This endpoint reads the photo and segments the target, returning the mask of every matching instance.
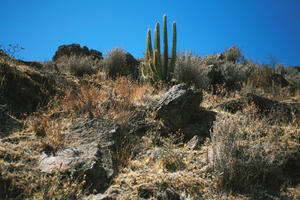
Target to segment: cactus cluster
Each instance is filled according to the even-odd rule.
[[[160,36],[159,23],[157,22],[155,27],[154,38],[154,52],[153,52],[151,40],[151,32],[149,28],[148,30],[147,39],[147,43],[145,57],[145,61],[141,67],[141,74],[143,79],[154,82],[157,81],[164,81],[166,82],[170,80],[174,71],[174,69],[176,58],[176,22],[173,22],[173,34],[172,49],[172,53],[170,63],[169,60],[168,50],[167,27],[167,18],[164,14],[163,35],[163,53],[161,58],[160,49]]]

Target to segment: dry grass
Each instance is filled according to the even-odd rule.
[[[213,165],[216,171],[220,173],[222,178],[222,186],[224,189],[237,191],[250,192],[256,191],[263,188],[278,192],[280,187],[284,184],[293,182],[293,176],[298,173],[290,166],[300,161],[295,157],[300,156],[300,145],[299,141],[300,135],[300,131],[293,126],[284,127],[276,125],[271,125],[255,116],[256,110],[252,107],[248,107],[244,114],[239,113],[235,115],[225,114],[219,114],[213,127],[211,135],[213,148]]]

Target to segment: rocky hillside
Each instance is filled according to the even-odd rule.
[[[119,48],[111,50],[104,59],[101,52],[75,44],[60,46],[50,62],[27,62],[11,58],[1,51],[0,60],[0,199],[74,199],[97,200],[120,199],[168,199],[172,200],[193,199],[300,199],[300,67],[278,65],[275,70],[266,65],[261,66],[242,57],[237,47],[232,47],[225,52],[203,58],[187,54],[178,54],[172,80],[163,82],[145,81],[141,75],[141,66],[145,66],[147,61],[141,59],[137,60],[129,53]]]

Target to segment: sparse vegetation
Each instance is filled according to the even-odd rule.
[[[46,63],[46,68],[52,70],[57,70],[64,73],[70,73],[75,76],[80,77],[81,77],[86,74],[87,75],[91,75],[96,73],[101,70],[102,70],[102,60],[94,60],[90,57],[86,56],[81,56],[74,55],[67,57],[68,56],[63,56],[58,59],[54,62],[50,62]]]
[[[180,82],[182,82],[186,83],[190,85],[194,85],[199,88],[206,89],[210,88],[209,87],[209,79],[202,73],[201,72],[201,58],[195,55],[192,55],[192,52],[188,53],[186,51],[185,55],[184,53],[179,54],[176,61],[174,74],[174,78]]]
[[[213,149],[212,160],[214,168],[220,175],[222,182],[222,187],[227,190],[249,192],[254,192],[260,189],[267,189],[273,192],[278,192],[283,183],[291,183],[295,177],[296,169],[292,167],[296,157],[300,155],[298,143],[291,138],[291,134],[299,138],[300,131],[296,130],[288,130],[288,127],[274,126],[268,124],[266,120],[262,120],[256,117],[256,109],[250,106],[245,109],[244,113],[239,113],[235,115],[224,114],[220,114],[217,118],[211,132],[211,137]]]
[[[173,47],[171,60],[168,58],[166,32],[164,27],[164,48],[163,59],[156,60],[160,57],[159,43],[159,27],[155,32],[155,52],[152,52],[150,31],[148,32],[147,49],[142,70],[147,69],[152,81],[136,81],[145,79],[145,71],[140,71],[140,77],[137,77],[137,62],[134,58],[132,65],[129,61],[131,55],[120,48],[110,50],[103,61],[101,52],[94,53],[102,58],[93,60],[92,56],[80,55],[59,56],[54,60],[43,63],[43,68],[37,68],[13,59],[0,59],[0,181],[0,199],[80,199],[100,191],[93,190],[88,174],[76,169],[64,172],[54,171],[50,173],[42,172],[39,166],[41,159],[50,156],[54,157],[61,151],[73,145],[81,145],[75,141],[65,140],[69,128],[78,119],[99,119],[115,123],[122,133],[116,140],[107,142],[119,142],[111,156],[116,169],[105,193],[110,199],[257,199],[267,197],[271,199],[300,199],[300,177],[299,170],[300,164],[300,103],[299,81],[294,74],[300,73],[297,67],[287,68],[279,63],[275,70],[268,65],[261,65],[244,58],[238,46],[233,46],[222,53],[202,58],[191,53],[180,53],[176,55],[176,25],[173,25]],[[161,119],[155,119],[157,102],[167,90],[176,82],[185,82],[193,88],[202,88],[203,100],[198,110],[217,113],[209,137],[202,138],[192,147],[184,139],[185,129],[170,133]],[[269,116],[261,115],[261,110],[251,104],[243,105],[242,110],[235,113],[226,112],[217,106],[222,103],[243,98],[248,93],[253,93],[282,103],[292,110],[291,120],[279,122],[274,119],[282,116],[272,115],[271,110]],[[191,126],[192,131],[204,132],[199,126]],[[197,125],[198,116],[192,115],[191,120]],[[94,128],[82,126],[80,130],[88,129],[87,134]],[[7,126],[7,133],[2,133],[2,126]],[[17,130],[14,123],[23,124]],[[81,49],[80,45],[75,45],[77,49]]]

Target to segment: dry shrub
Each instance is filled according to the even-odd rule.
[[[90,57],[86,56],[78,56],[74,55],[69,57],[67,56],[60,57],[55,63],[56,65],[57,63],[57,67],[60,72],[68,73],[68,72],[75,76],[80,77],[81,77],[85,74],[89,75],[93,74],[102,69],[102,60],[95,60]]]
[[[209,81],[207,77],[202,74],[200,69],[201,67],[201,59],[199,56],[193,55],[191,51],[190,53],[183,54],[185,53],[183,53],[178,55],[176,60],[174,72],[174,78],[180,82],[183,82],[192,85],[194,85],[199,88],[207,89],[209,86]]]
[[[274,86],[274,84],[272,81],[272,76],[274,73],[273,69],[267,65],[265,65],[261,68],[257,68],[256,70],[251,76],[249,80],[249,83],[254,87],[259,87],[263,89],[265,93],[266,92],[271,92],[272,90],[272,86]]]
[[[80,117],[83,118],[100,118],[118,123],[122,126],[126,126],[135,116],[136,100],[143,102],[149,91],[154,91],[154,89],[148,85],[143,85],[131,80],[130,78],[120,76],[114,81],[107,79],[100,81],[101,88],[94,87],[93,85],[84,83],[80,85],[79,89],[75,91],[71,89],[66,91],[64,96],[55,98],[51,105],[42,112],[35,113],[31,118],[29,124],[31,128],[36,134],[38,136],[44,137],[44,146],[48,148],[50,146],[54,149],[64,146],[63,142],[61,139],[63,133],[72,119]]]
[[[107,55],[104,61],[104,70],[107,77],[115,78],[116,76],[121,75],[127,75],[123,73],[126,69],[128,67],[126,61],[126,54],[124,50],[124,49],[119,48],[115,48],[113,49],[107,53]]]
[[[284,183],[294,183],[299,181],[299,171],[298,174],[295,167],[299,166],[300,159],[299,143],[295,143],[299,138],[299,130],[294,129],[298,139],[290,139],[291,134],[283,128],[278,126],[271,126],[263,120],[256,118],[252,107],[246,112],[252,111],[249,113],[232,115],[228,114],[219,114],[212,129],[211,136],[213,151],[213,165],[216,171],[220,174],[222,181],[222,188],[235,191],[252,192],[257,190],[263,188],[275,191],[279,191],[279,187]]]
[[[239,63],[241,61],[242,55],[241,51],[236,45],[232,47],[227,49],[225,53],[226,60],[234,63]]]

